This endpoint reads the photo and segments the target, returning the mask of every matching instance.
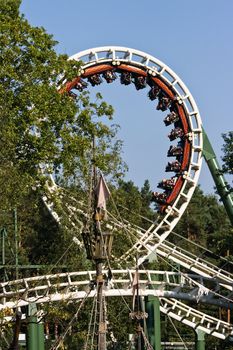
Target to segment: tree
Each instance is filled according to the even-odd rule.
[[[227,133],[222,135],[224,142],[224,144],[222,150],[224,153],[224,157],[223,155],[222,159],[224,163],[223,167],[223,171],[228,174],[233,174],[233,131],[231,131]]]
[[[6,211],[10,212],[13,208],[18,207],[19,226],[22,242],[30,242],[22,235],[30,232],[30,236],[37,236],[40,231],[34,214],[38,215],[38,220],[42,220],[39,208],[41,197],[46,189],[45,183],[47,179],[41,169],[42,165],[47,173],[56,173],[57,178],[65,184],[72,184],[81,187],[83,197],[87,193],[86,189],[89,185],[90,169],[93,162],[104,172],[109,173],[112,169],[118,177],[122,171],[120,154],[121,142],[116,139],[117,131],[117,126],[104,123],[101,118],[107,116],[111,121],[113,113],[112,106],[104,102],[101,95],[97,93],[96,100],[92,101],[88,92],[80,93],[75,101],[68,93],[59,93],[60,81],[69,80],[77,76],[80,66],[79,62],[68,60],[66,55],[58,55],[55,50],[56,41],[42,28],[32,27],[19,11],[20,0],[0,0],[0,6],[0,141],[0,182],[1,206],[0,227],[5,225],[2,217]],[[96,140],[95,155],[92,148],[94,137]],[[35,191],[32,196],[32,187]],[[27,253],[31,255],[27,247]]]
[[[90,173],[93,162],[106,174],[113,170],[118,178],[122,171],[120,154],[121,142],[116,139],[117,131],[117,126],[110,124],[113,114],[113,107],[103,101],[101,94],[97,94],[96,100],[92,101],[88,92],[82,93],[75,99],[68,93],[61,93],[60,87],[64,80],[68,81],[77,76],[80,68],[79,62],[68,60],[66,55],[58,55],[55,50],[56,41],[42,28],[32,27],[19,11],[20,0],[0,0],[0,145],[0,185],[1,203],[0,228],[7,225],[9,244],[14,247],[12,230],[13,222],[11,217],[13,208],[17,207],[18,215],[18,231],[20,242],[20,263],[54,264],[72,241],[72,235],[59,228],[44,209],[40,198],[46,189],[46,177],[40,167],[47,173],[55,173],[60,182],[71,188],[80,186],[79,193],[86,196]],[[86,268],[86,261],[82,259],[84,252],[77,252],[77,248],[74,244],[62,261],[62,265],[71,266],[77,270],[79,263],[82,269]],[[110,122],[104,123],[102,118],[106,116]],[[94,138],[96,142],[94,153],[92,145]],[[16,277],[11,273],[10,279]]]
[[[1,0],[0,5],[0,107],[0,128],[1,132],[0,163],[0,178],[2,206],[8,207],[17,205],[24,194],[28,193],[32,185],[42,180],[40,170],[41,164],[47,164],[46,171],[52,172],[63,173],[67,176],[88,172],[91,156],[90,151],[94,135],[97,139],[95,164],[107,173],[113,165],[117,168],[120,160],[119,156],[120,142],[111,143],[116,134],[116,128],[105,124],[101,120],[94,121],[93,116],[99,118],[106,116],[111,119],[113,112],[113,107],[102,101],[102,97],[99,93],[95,102],[91,101],[88,93],[79,95],[76,101],[67,93],[59,93],[59,85],[62,81],[71,79],[77,75],[80,67],[80,63],[68,60],[66,55],[58,55],[55,50],[56,41],[42,28],[32,27],[19,11],[20,1]]]

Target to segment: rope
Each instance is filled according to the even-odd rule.
[[[94,346],[95,329],[95,326],[97,322],[98,310],[98,304],[97,295],[96,297],[95,309],[94,320],[94,325],[92,334],[91,349],[92,350]],[[98,282],[97,284],[97,291],[98,289]]]
[[[96,317],[96,309],[97,299],[95,294],[95,298],[94,296],[93,301],[92,308],[91,312],[90,319],[88,327],[88,332],[86,337],[86,341],[84,346],[84,350],[87,350],[88,343],[91,331],[91,325],[93,320],[94,310],[95,308],[95,319]],[[92,335],[92,341],[93,339],[93,333]],[[94,334],[94,330],[93,328],[93,332]],[[92,346],[91,344],[91,348],[92,350]],[[93,340],[92,343],[93,345]],[[95,325],[95,322],[94,323]]]
[[[123,230],[125,229],[125,226],[123,222],[122,217],[117,207],[114,199],[111,193],[110,192],[110,197],[112,201],[114,208],[116,211],[117,215],[119,218],[119,220],[122,226]],[[132,240],[131,239],[130,237],[131,244],[133,244]]]
[[[169,315],[167,315],[169,320],[170,321],[172,325],[175,330],[175,331],[177,334],[183,345],[186,350],[188,350],[188,347],[187,347],[185,342],[181,336],[178,330],[173,321]]]
[[[141,329],[141,333],[143,337],[143,338],[146,348],[146,349],[150,350],[154,350],[150,343],[149,342],[149,341],[146,336],[143,330],[143,328]]]
[[[52,267],[47,271],[46,275],[50,273],[53,269],[63,258],[71,248],[74,244],[74,242],[72,242],[60,257]],[[37,300],[36,298],[34,302],[36,302],[42,298],[46,296],[47,292],[45,289],[45,292],[40,296],[38,296]],[[18,301],[19,303],[19,301],[24,299],[22,298],[20,298],[19,295],[17,299],[16,297],[16,306]],[[37,282],[35,286],[38,286],[39,284],[39,282]],[[67,299],[67,303],[69,300],[70,299]]]
[[[74,321],[78,316],[80,311],[87,299],[92,290],[92,288],[91,287],[88,293],[86,293],[86,295],[83,299],[78,308],[78,309],[68,324],[68,325],[63,333],[52,346],[49,350],[55,350],[59,349],[59,348],[62,344],[68,332]]]
[[[194,284],[198,286],[198,288],[201,288],[202,286],[203,285],[199,283],[194,280],[190,277],[186,276],[185,274],[181,272],[176,268],[175,269],[175,270],[179,272],[185,279],[190,281]],[[225,300],[230,303],[232,302],[232,300],[212,290],[208,289],[210,292],[219,297]],[[166,263],[174,269],[174,267],[173,265],[172,265],[167,261],[160,256],[159,257],[159,258],[166,262]],[[194,242],[187,240],[189,239],[184,239],[186,240],[190,243],[192,242],[193,244],[198,246],[199,248],[199,245],[194,243]],[[149,247],[147,247],[148,251],[150,251],[151,253],[155,252]],[[128,230],[131,235],[133,235],[134,234],[130,231],[132,230]],[[205,249],[204,247],[200,246],[201,248]],[[133,257],[132,253],[129,255]],[[176,235],[178,235],[177,233]],[[230,273],[229,275],[231,275]]]
[[[214,255],[219,259],[224,261],[226,263],[220,268],[222,269],[225,265],[230,264],[228,265],[233,265],[233,262],[230,261],[223,257],[218,254],[214,253],[209,249],[195,242],[190,240],[187,238],[183,236],[182,236],[174,231],[170,232],[172,233],[176,236],[192,245],[198,247],[196,248],[200,248],[205,252],[207,252]],[[155,222],[145,217],[138,213],[134,212],[135,215],[153,224],[154,222],[155,224],[158,220],[158,218]],[[121,207],[125,210],[131,212],[128,208],[122,205],[118,205]]]
[[[202,288],[204,286],[198,282],[194,280],[190,277],[180,271],[179,270],[179,269],[171,264],[162,257],[160,255],[159,258],[165,262],[174,270],[175,270],[180,273],[181,276],[186,280],[187,280],[198,287],[198,288]],[[208,288],[207,291],[210,292],[216,296],[217,296],[230,303],[232,303],[232,299],[226,297],[216,292],[215,291]]]

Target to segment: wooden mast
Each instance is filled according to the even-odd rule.
[[[97,344],[97,350],[106,350],[106,334],[107,330],[106,315],[106,307],[104,295],[104,289],[105,279],[103,275],[103,262],[109,258],[112,242],[112,237],[110,233],[102,232],[101,225],[101,221],[104,221],[105,217],[105,205],[107,198],[108,200],[109,192],[102,175],[98,181],[97,174],[97,170],[95,162],[95,138],[93,135],[93,148],[92,171],[92,196],[91,194],[92,200],[90,201],[92,208],[93,215],[92,216],[93,220],[91,226],[89,219],[83,232],[83,239],[87,254],[87,258],[91,260],[95,263],[96,273],[96,281],[95,279],[97,294],[97,311],[98,329],[96,342]],[[102,201],[100,204],[100,197]]]

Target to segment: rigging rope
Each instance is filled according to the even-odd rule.
[[[205,287],[204,288],[202,284],[196,281],[182,272],[176,267],[163,258],[164,257],[159,256],[160,259],[167,264],[174,270],[175,270],[180,273],[180,275],[185,279],[183,280],[187,280],[191,283],[195,285],[201,290],[203,289],[207,291],[206,292],[210,293],[226,301],[230,304],[232,303],[232,299],[229,298],[223,295],[222,295],[211,289]],[[197,302],[199,301],[198,299]]]
[[[187,347],[185,342],[179,332],[173,321],[169,315],[167,315],[169,320],[170,321],[172,325],[175,330],[175,331],[177,334],[183,345],[186,350],[188,350],[188,347]]]
[[[87,350],[89,340],[91,331],[91,327],[93,320],[93,314],[95,319],[96,319],[96,309],[97,311],[96,307],[97,301],[96,294],[93,298],[93,302],[91,312],[90,318],[88,326],[88,332],[86,337],[86,341],[84,345],[84,350]],[[93,348],[93,340],[94,336],[93,336],[95,329],[93,326],[93,331],[91,339],[92,339],[91,346],[90,350]],[[95,311],[95,316],[94,313],[94,309]],[[95,321],[93,324],[95,325]]]
[[[211,250],[181,235],[177,233],[174,230],[170,232],[181,239],[185,241],[192,245],[198,247],[196,248],[200,248],[205,252],[207,252],[216,256],[216,258],[217,258],[224,261],[226,263],[220,268],[222,269],[225,265],[230,264],[228,265],[233,265],[233,262],[232,262],[228,260],[224,257],[212,252]],[[134,216],[135,215],[142,218],[147,221],[154,224],[159,220],[153,221],[145,217],[138,213],[134,212]],[[123,206],[119,204],[118,206],[119,206],[126,210],[126,211],[133,212],[128,209],[128,208]],[[142,227],[141,230],[142,231],[143,231]],[[180,248],[181,250],[183,249],[181,248]],[[233,274],[231,274],[232,275],[233,277]]]
[[[80,311],[83,306],[88,298],[88,297],[92,290],[92,288],[91,287],[88,293],[86,293],[86,295],[83,299],[78,308],[78,309],[68,324],[64,332],[63,333],[52,346],[50,349],[51,350],[55,350],[59,349],[59,348],[62,344],[69,330],[76,318],[77,318]]]

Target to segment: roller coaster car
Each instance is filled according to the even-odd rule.
[[[177,180],[177,179],[178,178],[174,177],[170,179],[163,179],[162,181],[158,183],[157,187],[160,188],[167,190],[172,190],[174,187]]]
[[[171,142],[172,141],[176,139],[176,138],[181,137],[185,134],[184,133],[182,129],[183,128],[177,127],[174,129],[172,129],[168,136]]]
[[[174,123],[179,120],[179,115],[175,112],[173,111],[165,117],[164,122],[166,126],[170,125],[170,124]]]
[[[68,93],[69,97],[70,97],[75,100],[77,98],[77,94],[73,93],[75,92],[69,91]]]
[[[84,80],[80,79],[78,83],[77,81],[77,84],[73,87],[76,89],[81,92],[86,88],[87,88],[88,85]]]
[[[168,172],[172,171],[175,172],[179,172],[181,168],[181,163],[177,160],[173,162],[168,162],[168,166],[167,164],[165,171]]]
[[[120,80],[121,84],[128,85],[132,82],[132,76],[130,72],[122,72],[121,75]]]
[[[167,154],[168,157],[176,156],[180,156],[183,155],[183,147],[179,146],[170,146],[170,147]]]
[[[103,76],[107,83],[111,83],[115,80],[116,80],[117,77],[115,73],[111,71],[107,71],[103,73]]]
[[[158,97],[159,99],[158,105],[157,105],[156,109],[159,110],[164,111],[168,109],[171,103],[171,102],[170,98],[165,95],[164,93],[160,93]]]
[[[152,86],[148,94],[148,97],[151,98],[149,99],[153,101],[154,100],[157,98],[160,91],[159,87],[157,85],[153,85],[155,86]]]
[[[135,76],[134,79],[134,83],[137,90],[139,90],[145,88],[147,84],[146,77],[142,76]]]
[[[168,196],[165,192],[163,193],[156,192],[152,192],[152,198],[151,200],[156,202],[160,204],[166,204],[166,201]]]
[[[102,80],[99,74],[94,74],[88,77],[88,81],[90,82],[92,86],[99,85],[102,83]]]

